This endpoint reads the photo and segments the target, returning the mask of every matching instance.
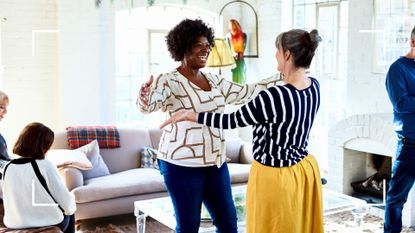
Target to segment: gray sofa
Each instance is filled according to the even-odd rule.
[[[168,195],[163,181],[163,177],[158,170],[151,168],[140,168],[140,151],[145,146],[154,148],[158,147],[161,130],[157,129],[134,128],[129,127],[127,128],[119,128],[121,148],[111,149],[101,149],[100,152],[111,173],[110,175],[98,177],[90,179],[84,179],[80,170],[73,168],[65,168],[60,170],[62,176],[69,190],[74,194],[77,205],[77,210],[75,215],[77,220],[109,216],[122,214],[133,213],[134,209],[134,201],[160,197]],[[226,156],[231,159],[229,166],[232,185],[247,183],[250,167],[251,159],[251,145],[238,139],[226,139]],[[65,131],[61,131],[55,133],[55,139],[51,149],[68,149],[67,140]]]

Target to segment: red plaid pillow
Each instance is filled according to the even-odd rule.
[[[71,149],[75,149],[87,144],[92,141],[96,139],[98,142],[100,148],[116,148],[120,147],[120,141],[118,129],[114,126],[71,126],[66,128],[68,144]]]

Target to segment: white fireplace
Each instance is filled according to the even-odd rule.
[[[329,189],[346,194],[351,195],[354,191],[349,183],[362,180],[373,174],[373,170],[368,161],[368,154],[374,154],[392,157],[394,156],[396,147],[396,136],[393,127],[393,118],[392,114],[368,114],[366,115],[355,115],[347,118],[341,121],[332,128],[329,132],[328,165],[328,184]],[[415,226],[415,191],[412,189],[409,195],[408,200],[404,207],[403,214],[403,224],[406,226]]]

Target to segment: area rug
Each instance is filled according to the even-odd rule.
[[[335,214],[325,217],[325,221],[324,226],[326,233],[346,233],[353,232],[376,233],[383,233],[383,219],[375,216],[370,215],[366,215],[361,226],[356,226],[353,216],[350,212],[343,212],[341,213]],[[114,233],[136,233],[136,229],[135,224],[117,226],[117,225],[110,224],[106,227],[98,227],[94,230],[86,231],[77,231],[80,233],[99,233],[103,232]],[[173,233],[173,231],[164,226],[153,219],[149,218],[146,223],[146,233]],[[402,230],[402,233],[415,233],[415,229],[407,228],[407,227]]]
[[[324,220],[324,224],[325,232],[334,233],[358,232],[371,233],[383,233],[383,219],[372,215],[366,215],[363,220],[363,223],[359,226],[355,223],[354,218],[351,212],[347,211],[348,212],[343,212],[328,216],[326,216]],[[407,227],[404,227],[401,232],[404,233],[415,233],[415,230]]]
[[[109,233],[137,233],[135,224],[121,225],[108,224],[107,226],[103,226],[97,227],[93,230],[80,230],[76,232],[78,233],[104,233],[102,232]],[[145,232],[148,233],[174,233],[174,231],[168,228],[160,223],[149,217],[148,217],[146,221],[146,227]]]
[[[109,226],[103,227],[96,227],[96,229],[94,230],[80,230],[76,232],[79,233],[99,233],[103,232],[112,233],[136,233],[136,230],[135,225],[123,225],[119,226],[111,224],[107,225]]]

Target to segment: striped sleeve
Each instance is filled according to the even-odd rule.
[[[224,113],[202,112],[198,114],[197,118],[197,122],[204,125],[216,128],[231,129],[240,127],[244,127],[250,125],[266,123],[268,121],[270,113],[268,111],[265,107],[265,103],[274,104],[274,101],[268,97],[272,95],[267,94],[268,90],[266,90],[259,93],[257,97],[241,107],[237,111],[230,113]]]

